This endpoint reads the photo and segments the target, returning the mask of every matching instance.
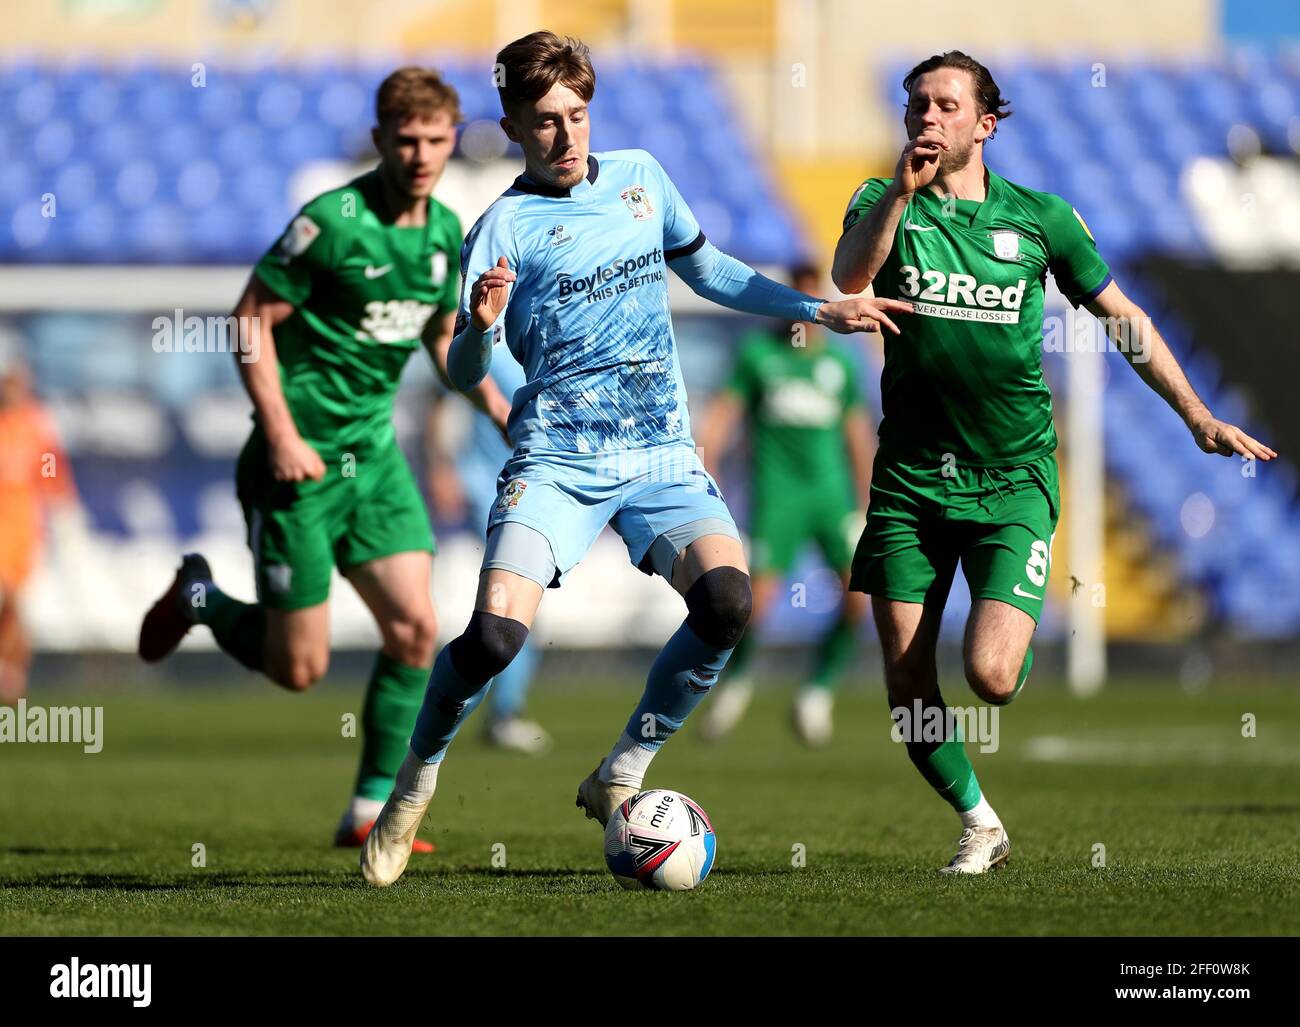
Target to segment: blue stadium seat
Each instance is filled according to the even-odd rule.
[[[76,217],[72,224],[72,228],[76,251],[89,261],[108,263],[119,258],[119,236],[120,232],[118,206],[108,202],[92,202],[78,208]]]
[[[95,199],[99,189],[99,178],[93,165],[86,160],[75,160],[60,168],[54,180],[54,191],[60,204],[67,210],[78,212],[78,218]]]

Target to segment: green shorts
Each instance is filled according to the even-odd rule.
[[[405,551],[436,551],[435,541],[424,504],[406,459],[394,441],[371,452],[361,451],[326,461],[326,473],[322,481],[280,482],[273,479],[268,465],[265,436],[255,430],[241,452],[236,471],[237,492],[248,527],[248,543],[254,556],[258,603],[279,610],[295,610],[322,603],[328,598],[333,566],[344,569]]]
[[[1039,620],[1050,570],[1051,552],[1060,506],[1056,462],[1053,453],[1017,466],[998,468],[963,468],[950,463],[906,461],[876,456],[866,527],[855,551],[850,588],[890,600],[944,605],[959,560],[973,599],[986,598],[1003,601]]]
[[[853,507],[847,500],[829,501],[823,496],[802,494],[792,497],[800,502],[755,501],[751,522],[751,565],[754,574],[785,574],[790,571],[804,546],[810,542],[816,544],[829,568],[841,574],[848,572],[852,559],[852,540],[860,529],[860,521],[854,519]]]

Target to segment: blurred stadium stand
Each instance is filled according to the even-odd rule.
[[[257,69],[205,66],[202,87],[193,86],[190,66],[89,64],[63,67],[36,60],[0,64],[0,107],[11,113],[0,135],[0,150],[26,157],[0,167],[0,262],[144,264],[211,263],[249,264],[257,259],[293,213],[290,183],[295,170],[315,161],[369,156],[374,90],[392,65],[322,63],[297,67],[278,65]],[[806,254],[808,245],[710,68],[694,62],[603,67],[593,112],[596,150],[644,148],[655,154],[691,202],[710,238],[743,259],[760,264],[785,264]],[[466,124],[485,123],[498,139],[499,101],[482,63],[433,61],[459,90]],[[48,218],[32,200],[46,192],[56,197],[58,216]],[[461,136],[458,157],[473,159],[477,132]]]
[[[1015,111],[986,151],[991,168],[1019,183],[1065,195],[1084,216],[1127,292],[1148,308],[1212,408],[1269,441],[1294,416],[1283,401],[1259,402],[1279,380],[1263,356],[1238,364],[1229,332],[1216,347],[1199,321],[1212,313],[1195,298],[1213,287],[1215,268],[1279,269],[1269,295],[1292,297],[1282,346],[1296,347],[1295,271],[1300,265],[1300,47],[1272,40],[1280,21],[1252,17],[1237,0],[1007,2],[994,19],[981,7],[948,5],[942,18],[871,22],[851,0],[664,2],[540,0],[527,6],[539,24],[582,35],[598,49],[594,148],[646,147],[663,162],[715,243],[769,269],[813,253],[825,258],[851,191],[867,174],[889,175],[902,140],[900,78],[916,59],[957,44],[989,63]],[[394,64],[430,59],[458,86],[466,119],[454,164],[471,177],[511,154],[496,129],[497,103],[483,58],[518,29],[514,4],[472,0],[361,30],[341,0],[227,0],[199,7],[178,2],[139,5],[155,18],[69,22],[67,11],[14,15],[12,47],[0,57],[0,263],[104,270],[136,264],[139,276],[220,265],[239,275],[281,231],[301,198],[303,168],[369,160],[372,90]],[[24,340],[39,388],[60,418],[95,532],[109,542],[95,567],[121,587],[80,635],[66,624],[69,599],[52,568],[32,599],[46,645],[129,644],[144,583],[158,579],[182,544],[215,544],[233,579],[247,561],[230,480],[248,409],[227,354],[158,355],[148,349],[152,317],[167,306],[149,298],[103,310],[8,301],[0,313]],[[1300,524],[1293,462],[1243,477],[1241,463],[1199,455],[1181,424],[1114,355],[1106,361],[1104,436],[1108,477],[1106,580],[1113,588],[1106,621],[1111,638],[1177,640],[1217,633],[1274,640],[1300,637]],[[619,596],[602,607],[610,638],[661,638],[678,614],[652,582],[629,570],[616,542],[565,588],[571,604],[551,603],[553,636],[564,645],[592,644],[587,599],[618,573]],[[683,306],[675,322],[695,410],[722,376],[742,321]],[[478,553],[468,532],[444,546],[437,575],[443,626],[457,623]],[[414,456],[431,376],[421,357],[409,369],[397,423]],[[1041,636],[1061,638],[1071,587],[1059,554]],[[368,644],[364,613],[339,589],[342,644]],[[806,637],[810,627],[778,605],[769,628],[775,639]],[[958,638],[969,600],[959,575],[943,623]],[[185,313],[224,314],[225,285]],[[827,586],[798,617],[827,617],[834,584]],[[1044,356],[1059,403],[1066,368],[1061,354]],[[865,354],[866,394],[877,390],[879,355]],[[727,490],[744,523],[744,489]],[[46,193],[56,198],[58,217],[41,215]],[[809,562],[796,575],[813,583],[818,568]],[[1159,260],[1183,270],[1161,276]]]

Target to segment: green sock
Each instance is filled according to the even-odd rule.
[[[943,711],[945,728],[947,723],[946,713],[947,709],[940,693],[937,689],[933,696],[922,703],[921,716],[917,716],[916,704],[905,707],[910,734],[905,740],[909,757],[932,788],[959,813],[968,811],[978,804],[982,793],[972,766],[965,752],[960,721],[953,720],[951,733],[942,731],[943,741],[922,740],[922,731],[936,714],[928,713],[933,708]]]
[[[432,668],[410,666],[394,660],[381,652],[377,656],[373,671],[367,687],[362,716],[363,744],[355,794],[365,798],[386,800],[393,788],[397,772],[405,758]]]
[[[811,683],[815,686],[830,689],[834,688],[842,672],[851,659],[855,649],[855,624],[841,616],[822,638],[818,646]]]
[[[756,635],[754,626],[750,625],[746,629],[727,662],[726,675],[723,680],[739,678],[745,675],[748,666],[751,661],[756,645],[755,639]]]
[[[214,585],[209,585],[206,591],[205,604],[194,608],[197,621],[210,627],[219,646],[250,670],[261,672],[264,668],[263,650],[266,634],[266,613],[260,605],[243,603],[224,594]]]
[[[1033,648],[1028,648],[1020,671],[1016,685],[1011,695],[1001,702],[992,703],[991,705],[1000,706],[1009,705],[1018,695],[1026,682],[1033,665]]]

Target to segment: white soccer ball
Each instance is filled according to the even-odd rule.
[[[713,866],[716,850],[716,837],[709,817],[700,806],[687,796],[671,790],[656,789],[641,792],[625,801],[610,818],[605,833],[605,856],[607,865],[621,885],[628,889],[689,890],[703,882]]]

